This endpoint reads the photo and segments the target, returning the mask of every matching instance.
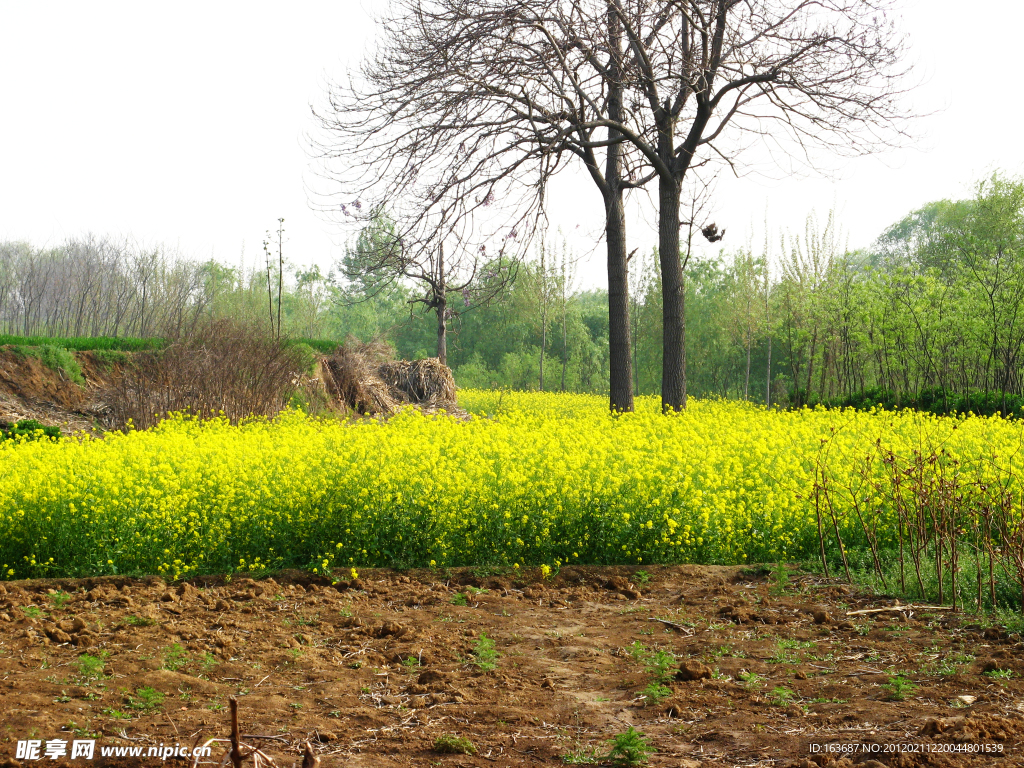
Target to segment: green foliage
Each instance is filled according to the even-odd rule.
[[[126,697],[130,707],[136,709],[148,711],[155,709],[161,705],[165,698],[165,694],[151,687],[143,687],[136,690],[135,695]]]
[[[652,682],[645,687],[642,694],[649,703],[657,704],[664,699],[672,695],[672,689],[662,684],[656,682]]]
[[[494,640],[486,635],[482,631],[473,651],[474,657],[474,664],[480,669],[484,671],[488,671],[496,669],[498,656],[496,649]]]
[[[914,693],[917,687],[907,678],[901,675],[890,676],[888,683],[880,686],[888,692],[887,700],[896,701],[903,701]]]
[[[444,754],[458,754],[473,755],[477,754],[477,749],[470,739],[463,737],[459,737],[452,735],[443,735],[436,738],[433,744],[433,751]]]
[[[131,352],[162,349],[168,343],[165,339],[157,338],[104,337],[68,337],[22,336],[0,334],[0,346],[17,346],[25,348],[52,346],[75,351],[112,351]]]
[[[59,426],[45,426],[32,418],[14,423],[0,421],[0,441],[20,439],[25,441],[46,439],[57,440],[61,437]]]
[[[97,349],[92,352],[94,357],[106,370],[110,371],[116,367],[124,365],[128,361],[129,357],[128,353],[121,351],[110,349]]]
[[[796,693],[787,687],[781,686],[776,686],[772,691],[769,700],[773,705],[780,707],[787,707],[796,701]]]
[[[317,357],[317,352],[310,344],[303,342],[298,342],[289,344],[290,348],[299,353],[300,357],[301,372],[312,376],[316,365]]]
[[[54,370],[64,373],[75,383],[81,386],[85,384],[80,365],[74,355],[65,348],[50,345],[42,346],[42,354],[41,359],[44,365]]]
[[[649,754],[655,753],[656,749],[649,745],[644,735],[630,726],[626,732],[617,735],[608,741],[612,748],[604,758],[616,766],[638,766],[647,763]]]
[[[105,660],[108,655],[106,651],[102,651],[98,656],[93,656],[88,654],[84,654],[79,657],[75,663],[78,675],[82,680],[87,681],[98,680],[104,678],[104,672]]]
[[[164,668],[173,671],[177,671],[189,663],[189,658],[185,649],[179,644],[175,643],[168,648],[164,655]]]

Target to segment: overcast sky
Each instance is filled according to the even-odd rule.
[[[372,18],[380,8],[368,0],[280,3],[242,2],[64,2],[0,0],[0,240],[26,240],[37,246],[56,245],[67,238],[88,233],[132,236],[142,243],[165,246],[187,256],[239,264],[243,246],[248,266],[260,256],[264,232],[285,217],[286,256],[293,264],[331,267],[350,235],[314,214],[307,197],[312,169],[304,137],[314,129],[309,105],[322,103],[326,83],[358,63],[376,33]],[[762,241],[766,218],[773,233],[800,230],[812,209],[823,218],[832,207],[852,249],[867,245],[888,225],[930,200],[968,196],[971,183],[997,169],[1018,175],[1024,173],[1021,100],[1015,82],[1024,5],[1010,0],[988,0],[973,6],[941,0],[905,0],[903,17],[920,86],[913,97],[916,111],[930,114],[913,125],[919,140],[899,151],[841,162],[831,178],[720,177],[710,217],[728,230],[722,245],[731,248]],[[594,253],[582,272],[587,285],[604,285],[601,251],[594,243],[600,232],[600,198],[590,182],[566,177],[553,192],[552,222],[566,232],[578,253]],[[629,226],[630,247],[650,248],[657,242],[654,220],[634,201]]]

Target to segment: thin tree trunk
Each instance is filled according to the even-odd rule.
[[[279,260],[278,289],[277,328],[277,338],[281,337],[281,321],[283,282],[283,219],[280,219],[278,232]]]
[[[442,365],[447,365],[446,326],[446,301],[442,296],[439,300],[436,308],[437,316],[437,358]]]
[[[544,357],[546,348],[547,314],[548,293],[547,288],[546,246],[542,242],[541,255],[541,281],[540,285],[541,289],[541,346],[539,360],[539,391],[544,392]]]
[[[447,325],[446,320],[447,298],[447,289],[445,279],[443,245],[440,245],[438,255],[438,280],[435,294],[437,318],[437,358],[442,365],[447,365]]]

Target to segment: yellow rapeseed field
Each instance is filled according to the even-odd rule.
[[[640,398],[637,413],[612,417],[598,396],[462,391],[459,402],[475,416],[468,421],[408,411],[386,422],[347,423],[309,418],[298,412],[236,426],[217,419],[202,422],[177,415],[149,431],[90,438],[0,444],[0,562],[3,578],[134,573],[189,574],[299,567],[344,574],[363,566],[533,565],[768,562],[815,555],[818,545],[814,492],[816,472],[824,466],[833,482],[847,478],[850,494],[863,494],[883,532],[887,511],[877,488],[858,484],[860,468],[879,442],[905,455],[925,446],[939,446],[962,461],[961,468],[987,480],[1015,483],[1023,464],[1021,425],[998,418],[941,418],[925,414],[812,410],[778,412],[736,402],[692,401],[684,415],[660,416],[656,400]],[[844,532],[855,538],[857,529],[841,494],[837,498]]]

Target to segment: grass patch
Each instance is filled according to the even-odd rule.
[[[436,738],[433,744],[433,751],[444,754],[458,754],[473,755],[477,754],[477,749],[470,739],[463,737],[459,737],[452,735],[443,735]]]

